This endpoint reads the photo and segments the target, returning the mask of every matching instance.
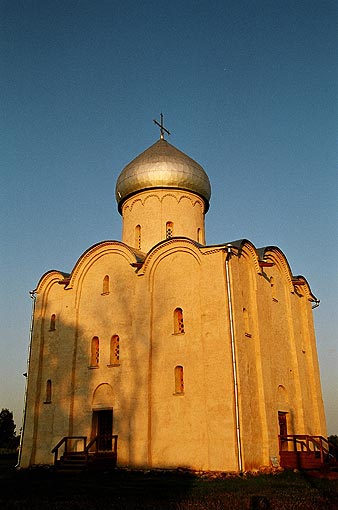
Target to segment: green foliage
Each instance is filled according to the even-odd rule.
[[[338,448],[338,436],[336,435],[332,435],[328,437],[328,441],[332,444],[337,448]]]
[[[13,413],[7,409],[3,408],[0,413],[0,447],[5,448],[12,448],[16,441],[16,437],[15,432],[16,426],[13,417]]]
[[[338,459],[338,436],[336,435],[332,435],[328,437],[330,453],[337,459]]]

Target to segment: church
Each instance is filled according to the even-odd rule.
[[[198,163],[169,143],[161,117],[160,138],[123,168],[116,182],[116,202],[122,221],[122,241],[107,240],[90,247],[81,255],[70,273],[53,270],[44,274],[31,294],[34,303],[23,431],[18,465],[23,468],[39,464],[52,465],[62,448],[92,455],[115,453],[118,466],[141,469],[181,467],[194,470],[239,472],[279,463],[281,450],[289,450],[288,436],[327,437],[312,311],[319,304],[304,276],[293,275],[285,255],[277,246],[257,247],[247,239],[222,241],[216,245],[206,245],[205,216],[209,207],[211,188],[207,173]]]

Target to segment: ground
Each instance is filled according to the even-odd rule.
[[[0,462],[0,509],[5,510],[125,510],[243,510],[338,510],[338,480],[323,479],[299,472],[283,471],[267,474],[247,474],[240,476],[221,474],[197,474],[180,470],[174,471],[152,471],[142,472],[122,470],[118,469],[112,472],[93,473],[85,472],[56,472],[51,468],[38,467],[19,471],[15,470],[15,458],[1,457]]]

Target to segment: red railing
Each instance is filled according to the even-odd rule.
[[[282,467],[291,468],[299,468],[308,469],[322,466],[326,464],[329,465],[333,465],[337,463],[338,455],[338,449],[322,436],[300,435],[279,435],[279,450],[281,465]]]

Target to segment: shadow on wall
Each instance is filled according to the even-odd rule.
[[[109,321],[102,323],[89,334],[81,328],[76,329],[60,321],[54,313],[49,324],[43,324],[41,337],[37,339],[37,332],[40,326],[38,320],[31,355],[30,370],[28,376],[26,411],[22,447],[22,464],[49,464],[53,462],[52,448],[65,436],[86,436],[88,441],[99,433],[105,437],[106,445],[100,444],[101,449],[106,449],[112,445],[111,434],[119,434],[124,442],[129,440],[129,416],[133,411],[131,407],[138,396],[137,391],[139,387],[128,374],[128,387],[122,382],[132,361],[131,339],[124,334],[120,336],[118,324],[108,331]],[[137,364],[133,363],[134,378],[138,379]],[[73,447],[78,448],[74,440]],[[93,356],[95,350],[95,363]]]
[[[133,450],[139,444],[134,439],[135,428],[138,424],[135,420],[135,413],[146,407],[144,403],[148,390],[148,358],[149,344],[143,339],[147,336],[134,338],[131,333],[127,333],[126,324],[132,325],[130,309],[125,315],[126,320],[122,323],[107,317],[89,333],[87,328],[75,328],[59,320],[56,313],[41,326],[37,319],[34,337],[28,382],[27,405],[22,447],[22,464],[39,465],[53,464],[54,460],[52,450],[65,436],[85,436],[87,443],[97,435],[100,436],[99,450],[108,451],[113,448],[112,435],[118,434],[117,463],[119,467],[119,452],[121,452],[122,465],[142,468],[141,461],[137,467],[132,460],[137,456]],[[156,486],[163,478],[171,489],[175,486],[175,500],[187,499],[196,476],[186,470],[150,472],[146,475],[136,474],[127,476],[146,477],[143,481],[156,491]],[[145,435],[142,453],[147,462],[147,439],[148,425],[145,418],[143,426]],[[70,446],[74,451],[83,450],[83,439],[77,438],[72,441]],[[39,484],[43,477],[54,476],[52,471],[39,471]],[[127,297],[119,296],[120,301],[127,311],[129,304]],[[95,311],[86,323],[96,324]],[[113,477],[124,478],[123,472],[118,472]],[[60,457],[64,452],[64,443],[58,453]],[[157,497],[163,498],[162,485]],[[38,330],[43,331],[38,339]],[[143,415],[147,418],[147,412]]]

